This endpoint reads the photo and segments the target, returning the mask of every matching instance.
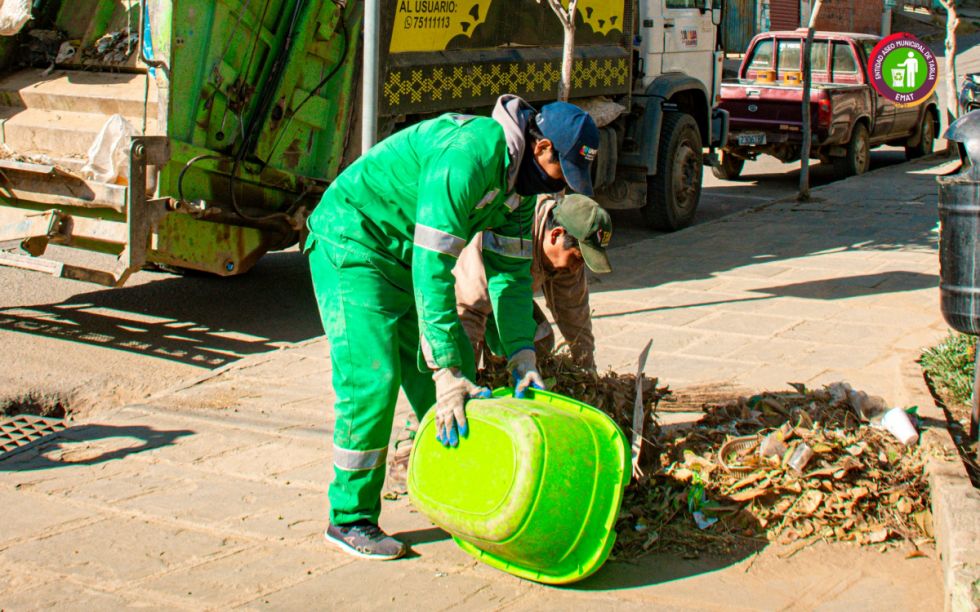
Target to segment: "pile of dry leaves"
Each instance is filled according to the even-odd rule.
[[[926,455],[915,442],[905,447],[890,433],[874,424],[885,402],[838,383],[815,391],[795,384],[792,391],[762,394],[721,404],[704,405],[704,418],[687,428],[663,428],[656,426],[656,406],[670,391],[653,380],[642,380],[646,425],[640,464],[643,474],[628,485],[617,527],[618,538],[613,557],[632,558],[658,550],[726,552],[776,541],[798,549],[816,540],[849,541],[865,544],[906,541],[916,547],[931,540],[932,530],[928,488],[923,466]],[[632,435],[636,377],[609,372],[597,374],[579,368],[560,353],[538,365],[552,390],[583,401],[609,413],[630,439]],[[480,382],[496,387],[508,385],[504,363],[493,361],[484,372]]]

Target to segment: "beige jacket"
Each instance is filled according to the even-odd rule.
[[[555,272],[546,270],[542,245],[546,234],[545,226],[548,213],[557,204],[552,198],[542,198],[537,204],[534,216],[532,274],[534,292],[541,290],[558,327],[569,344],[574,358],[587,367],[594,367],[594,341],[591,322],[588,285],[584,265],[574,272],[568,270]],[[482,353],[487,322],[492,313],[487,281],[482,262],[483,236],[478,234],[462,252],[454,270],[458,314],[475,351],[478,364]],[[535,319],[539,325],[534,344],[538,350],[550,350],[554,345],[554,336],[545,316],[535,303]]]

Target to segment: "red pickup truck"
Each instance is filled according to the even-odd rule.
[[[833,163],[838,174],[849,176],[868,171],[871,149],[885,144],[903,146],[909,159],[931,153],[939,123],[938,104],[935,96],[915,107],[901,107],[879,95],[870,83],[867,72],[868,56],[880,38],[872,35],[816,31],[811,52],[812,87],[810,96],[812,131],[811,157]],[[738,79],[722,83],[720,107],[729,112],[729,136],[722,152],[721,163],[712,170],[718,178],[732,179],[738,177],[746,159],[754,159],[761,154],[769,154],[785,162],[798,160],[801,154],[802,132],[802,48],[807,30],[765,32],[754,37],[739,69]]]

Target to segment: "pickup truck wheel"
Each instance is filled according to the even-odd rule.
[[[733,155],[724,152],[721,154],[720,165],[712,167],[712,172],[716,178],[727,180],[734,180],[739,177],[744,167],[745,161],[743,158],[734,157]]]
[[[853,129],[850,141],[847,145],[847,151],[845,157],[835,158],[834,165],[837,173],[847,177],[863,174],[869,169],[870,161],[870,144],[868,131],[863,123],[858,123]]]
[[[690,225],[694,218],[700,196],[703,173],[702,144],[697,124],[691,115],[678,112],[667,112],[664,116],[658,152],[656,175],[648,177],[647,202],[641,209],[642,216],[652,229],[664,231],[674,231]]]
[[[905,145],[905,155],[908,160],[919,158],[931,154],[933,149],[936,131],[934,118],[931,112],[926,111],[922,120],[920,136],[917,144],[913,146]]]

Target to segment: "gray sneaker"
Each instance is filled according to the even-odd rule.
[[[386,534],[376,525],[366,520],[362,520],[351,524],[339,525],[330,524],[324,534],[326,540],[333,543],[347,553],[358,557],[377,560],[392,560],[402,557],[407,551],[407,546],[402,542]]]

